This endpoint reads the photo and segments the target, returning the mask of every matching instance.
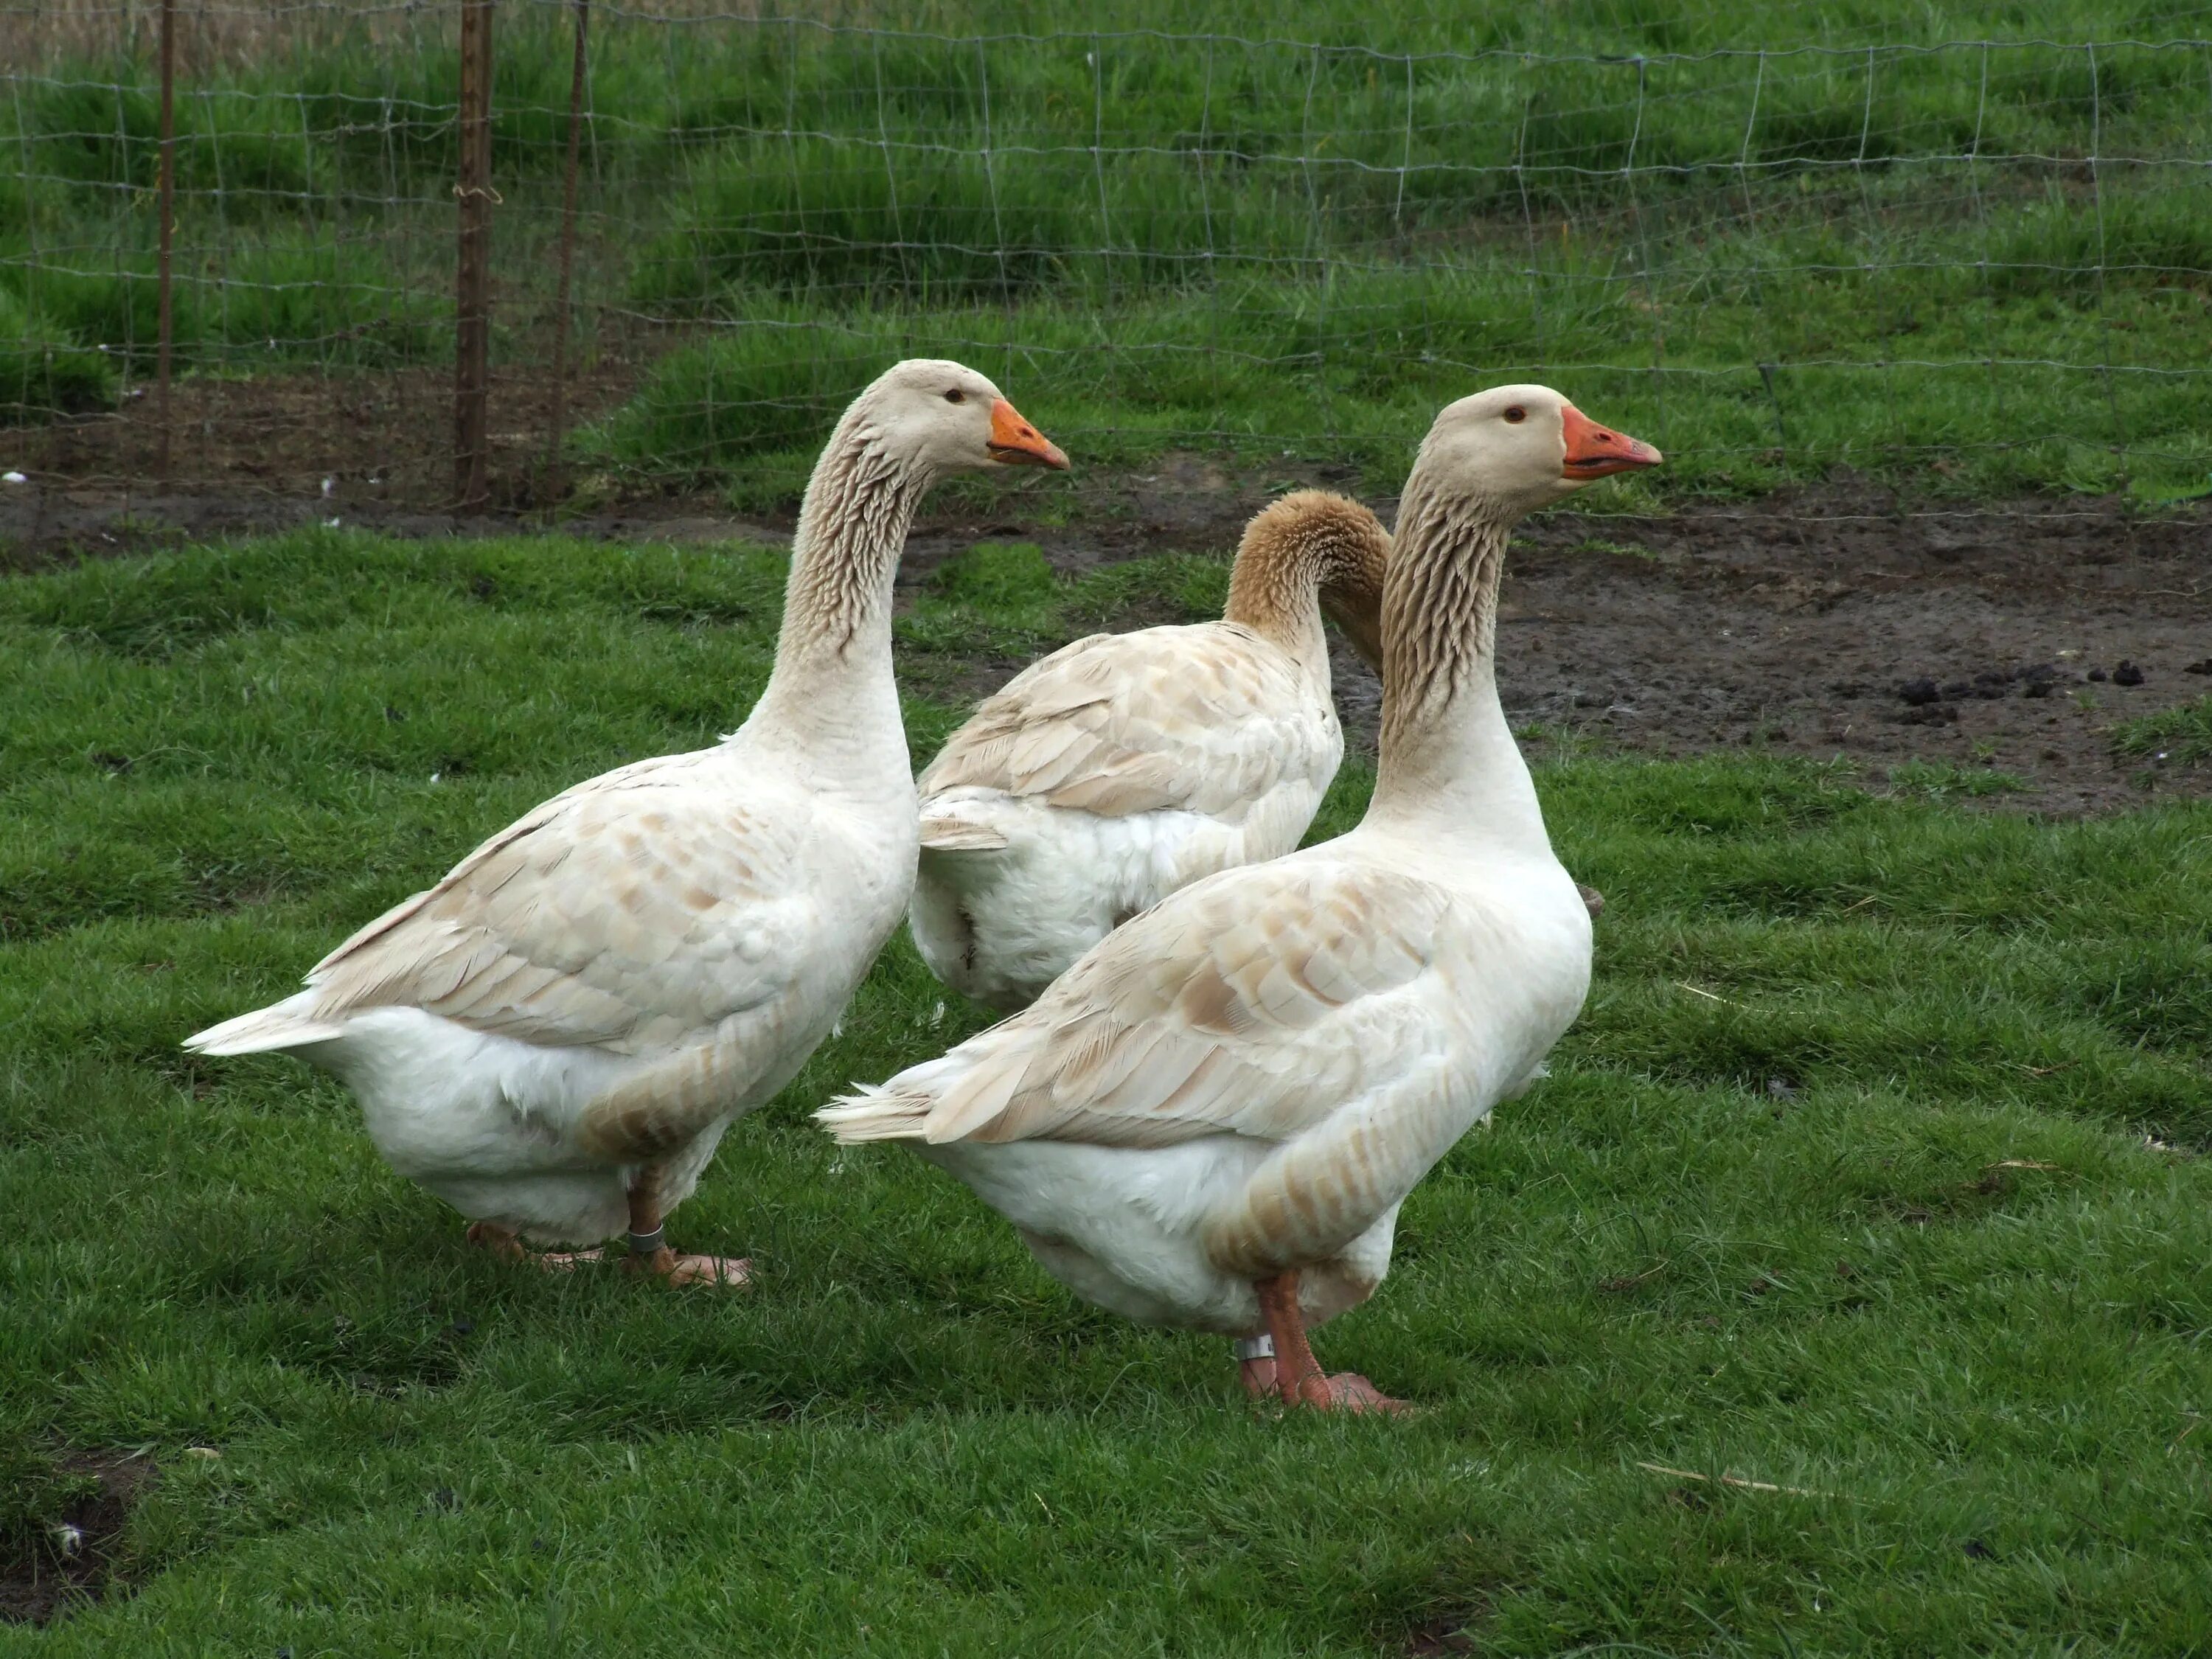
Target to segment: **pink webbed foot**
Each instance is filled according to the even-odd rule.
[[[623,1258],[623,1271],[634,1273],[652,1273],[671,1285],[714,1285],[727,1288],[742,1288],[749,1285],[753,1264],[749,1259],[703,1255],[678,1255],[665,1245],[644,1255],[634,1254]]]
[[[526,1249],[514,1231],[493,1223],[477,1222],[468,1227],[465,1237],[468,1243],[508,1261],[526,1262],[549,1272],[568,1272],[580,1264],[602,1259],[603,1252],[596,1249],[576,1252],[550,1253],[532,1252]]]
[[[580,1251],[538,1253],[532,1259],[537,1266],[548,1272],[569,1272],[582,1265],[599,1262],[605,1259],[605,1253],[602,1249],[594,1248]]]
[[[1285,1407],[1350,1413],[1395,1414],[1411,1410],[1409,1404],[1381,1394],[1365,1376],[1352,1373],[1325,1374],[1318,1365],[1308,1340],[1299,1303],[1299,1273],[1294,1268],[1255,1283],[1255,1290],[1268,1328],[1268,1341],[1275,1354],[1275,1377],[1278,1394]]]
[[[740,1289],[750,1283],[752,1264],[749,1259],[677,1254],[662,1242],[663,1209],[660,1201],[662,1171],[656,1167],[642,1170],[628,1194],[629,1235],[628,1252],[621,1263],[625,1273],[653,1274],[671,1285],[704,1284]]]
[[[1297,1388],[1296,1404],[1313,1409],[1357,1413],[1401,1414],[1413,1409],[1408,1402],[1381,1394],[1364,1376],[1349,1372],[1326,1375],[1312,1374],[1304,1379]]]

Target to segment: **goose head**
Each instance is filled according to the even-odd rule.
[[[1461,399],[1442,410],[1421,448],[1425,467],[1449,478],[1455,491],[1492,504],[1513,519],[1559,500],[1597,478],[1659,465],[1663,458],[1652,446],[1594,422],[1558,392],[1539,384],[1497,386]]]
[[[1009,465],[1040,465],[1064,471],[1070,465],[1065,453],[1035,428],[987,377],[959,363],[945,360],[915,359],[899,362],[879,377],[858,399],[852,413],[869,447],[903,469],[929,477]]]

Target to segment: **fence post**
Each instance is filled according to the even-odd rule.
[[[490,123],[493,0],[464,0],[461,16],[459,103],[459,179],[454,189],[459,203],[455,423],[455,495],[461,511],[480,511],[488,500],[488,426],[490,210],[495,199],[490,183]]]
[[[171,477],[173,428],[171,402],[173,331],[173,276],[174,157],[173,90],[175,41],[176,0],[161,0],[159,29],[160,89],[159,126],[159,234],[157,277],[158,334],[157,362],[158,477],[166,486]]]
[[[574,55],[562,214],[558,254],[558,274],[554,345],[551,430],[547,463],[548,485],[558,484],[565,434],[567,362],[583,101],[586,75],[588,0],[576,0]]]

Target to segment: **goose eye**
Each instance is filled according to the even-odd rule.
[[[957,404],[965,402],[965,393],[958,388],[948,389],[944,395],[948,402]]]
[[[1508,407],[1503,413],[1503,418],[1509,423],[1522,423],[1527,417],[1527,410],[1522,406],[1516,405]]]

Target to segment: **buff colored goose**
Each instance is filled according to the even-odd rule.
[[[1340,762],[1344,741],[1332,701],[1324,607],[1370,661],[1379,665],[1378,609],[1390,538],[1370,510],[1341,496],[1308,489],[1285,497],[1255,516],[1242,538],[1222,620],[1083,638],[1021,671],[953,735],[921,776],[921,856],[909,925],[924,959],[945,983],[1002,1010],[1022,1007],[1121,921],[1204,874],[1287,854],[1302,838]]]
[[[1082,1297],[1137,1320],[1237,1337],[1247,1389],[1323,1409],[1394,1408],[1364,1377],[1322,1374],[1305,1329],[1367,1298],[1387,1272],[1400,1202],[1458,1137],[1526,1084],[1583,1005],[1591,966],[1591,919],[1551,848],[1535,793],[1498,703],[1493,670],[1495,609],[1502,557],[1514,522],[1592,479],[1659,461],[1650,447],[1598,427],[1550,389],[1513,385],[1455,402],[1436,420],[1406,487],[1383,600],[1384,695],[1377,787],[1362,824],[1334,842],[1198,881],[1106,937],[1028,1009],[939,1058],[826,1107],[817,1117],[842,1142],[906,1139],[1011,1219],[1045,1268]]]
[[[728,1123],[781,1089],[829,1030],[907,906],[916,856],[916,801],[892,672],[890,617],[894,570],[919,501],[939,477],[1000,465],[1067,463],[981,374],[951,362],[908,361],[886,372],[848,409],[816,467],[799,514],[775,668],[744,726],[714,748],[637,762],[569,788],[481,845],[439,883],[374,921],[317,964],[297,995],[198,1033],[185,1046],[210,1055],[289,1050],[336,1073],[357,1096],[369,1136],[389,1163],[470,1218],[471,1241],[519,1256],[519,1239],[595,1243],[627,1227],[632,1261],[677,1281],[743,1282],[746,1262],[673,1253],[662,1243],[662,1218],[691,1192]]]

